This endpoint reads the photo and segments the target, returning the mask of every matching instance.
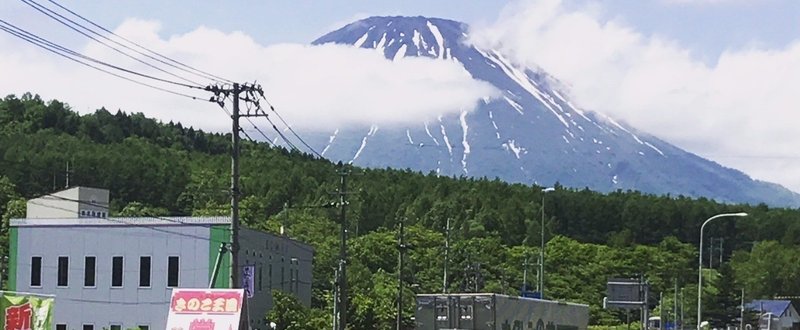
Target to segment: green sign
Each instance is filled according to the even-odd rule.
[[[2,330],[48,330],[52,329],[54,310],[54,298],[25,295],[6,292],[0,292],[0,326],[2,326]]]

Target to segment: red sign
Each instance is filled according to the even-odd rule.
[[[15,306],[11,306],[5,309],[5,330],[31,330],[31,323],[32,311],[30,303],[24,303],[26,304]]]

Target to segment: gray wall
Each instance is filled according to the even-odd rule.
[[[255,289],[254,296],[250,301],[250,314],[251,326],[255,329],[266,329],[265,314],[272,306],[272,290],[280,290],[295,295],[306,307],[311,305],[311,289],[313,249],[308,245],[289,238],[252,230],[243,229],[240,234],[240,246],[239,262],[241,266],[248,265],[255,265]],[[269,273],[271,264],[272,277]],[[292,262],[293,257],[296,261]]]
[[[121,324],[123,329],[140,325],[149,325],[150,329],[159,330],[165,328],[171,291],[166,285],[168,256],[180,256],[180,286],[187,288],[202,288],[208,286],[209,264],[209,240],[176,235],[172,233],[209,238],[209,227],[200,225],[190,226],[150,225],[156,229],[127,226],[56,226],[18,227],[18,240],[17,291],[56,295],[55,324],[66,323],[69,330],[81,330],[83,324],[93,324],[95,330],[99,330],[112,324]],[[84,288],[84,256],[96,256],[96,288]],[[124,256],[123,288],[111,288],[112,256]],[[139,256],[151,256],[151,288],[139,288]],[[69,256],[69,286],[64,288],[57,287],[57,256]],[[42,256],[42,288],[30,288],[31,256]]]

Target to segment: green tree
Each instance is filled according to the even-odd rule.
[[[273,300],[273,306],[266,316],[267,323],[276,323],[275,330],[313,330],[309,322],[310,316],[308,308],[302,305],[293,295],[277,290],[272,290]]]

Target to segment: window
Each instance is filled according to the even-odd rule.
[[[35,256],[31,258],[30,287],[41,287],[41,276],[42,256]]]
[[[273,275],[273,268],[272,264],[269,264],[268,267],[268,290],[272,291]]]
[[[149,330],[149,325],[138,325],[138,329],[141,330]]]
[[[113,256],[112,259],[112,274],[111,287],[123,287],[123,256]]]
[[[258,290],[259,292],[263,290],[263,265],[259,265],[258,270]]]
[[[84,287],[96,287],[95,277],[96,279],[96,256],[86,256],[84,262]]]
[[[94,330],[94,328],[92,324],[83,324],[82,330]]]
[[[151,287],[151,256],[141,256],[139,264],[139,287]]]
[[[57,275],[57,286],[64,287],[68,286],[68,279],[69,261],[69,257],[65,256],[58,256]]]
[[[56,324],[56,325],[55,329],[58,330],[67,330],[67,325],[65,324]]]
[[[168,272],[167,287],[179,287],[179,256],[170,256],[168,259]]]
[[[122,330],[122,328],[120,324],[111,324],[110,326],[110,330]]]

